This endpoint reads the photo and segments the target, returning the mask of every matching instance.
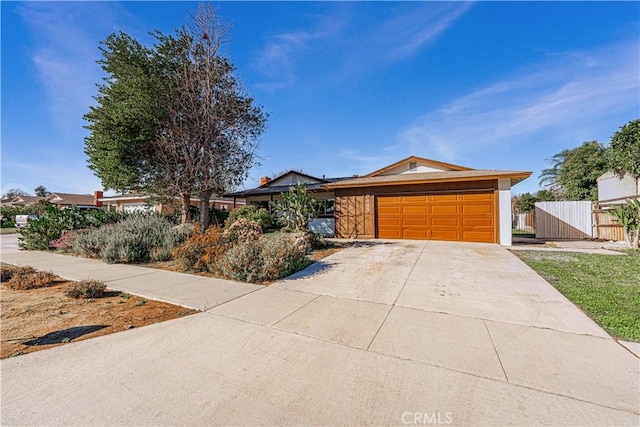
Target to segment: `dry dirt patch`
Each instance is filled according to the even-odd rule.
[[[197,311],[182,307],[146,299],[119,292],[107,291],[105,297],[91,300],[71,298],[65,295],[65,291],[73,282],[61,281],[52,286],[38,289],[24,290],[11,290],[3,282],[1,286],[0,313],[1,358],[24,354],[73,342],[144,326],[192,314]]]

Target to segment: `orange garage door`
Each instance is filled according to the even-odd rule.
[[[495,242],[496,211],[493,191],[487,192],[432,194],[397,196],[377,196],[377,230],[379,238],[462,241],[479,242]]]

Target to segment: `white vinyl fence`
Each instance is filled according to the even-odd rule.
[[[564,201],[562,202],[539,202],[535,203],[536,217],[536,238],[549,239],[584,239],[593,237],[592,216],[592,202],[588,201]]]

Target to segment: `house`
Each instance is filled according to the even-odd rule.
[[[85,194],[76,194],[55,192],[44,198],[53,205],[59,208],[68,206],[89,207],[101,207],[99,200],[103,193],[100,191],[95,191],[93,195]]]
[[[3,201],[3,206],[22,207],[38,203],[39,201],[47,199],[46,197],[34,196],[16,196],[15,198],[11,199],[7,202]]]
[[[144,193],[130,193],[120,195],[100,197],[98,201],[109,210],[114,210],[119,212],[152,211],[165,214],[170,214],[174,212],[176,207],[179,203],[178,197],[175,203],[170,203],[164,202],[156,196]],[[210,200],[211,206],[219,210],[224,210],[229,211],[240,206],[244,206],[245,202],[244,199],[239,199],[227,198],[219,196],[213,196]],[[200,201],[200,198],[191,198],[191,205],[197,207]]]
[[[18,207],[22,207],[35,204],[41,201],[46,201],[59,208],[70,206],[89,207],[100,207],[100,203],[96,200],[104,194],[100,191],[95,191],[94,195],[84,194],[60,193],[61,192],[52,193],[46,197],[38,196],[18,196],[11,200],[11,202],[7,205]]]
[[[626,198],[638,198],[640,194],[640,178],[635,179],[628,173],[622,178],[620,178],[611,171],[600,176],[597,180],[599,203],[625,203]]]
[[[317,218],[313,219],[310,224],[310,229],[315,232],[327,235],[334,235],[334,192],[323,187],[325,185],[348,179],[351,177],[337,178],[316,177],[295,170],[291,170],[281,174],[274,178],[264,177],[261,178],[259,187],[228,194],[226,196],[235,198],[240,197],[245,199],[247,204],[254,205],[271,211],[271,202],[280,201],[282,193],[287,192],[290,187],[302,184],[305,186],[306,190],[314,194],[314,196],[324,201],[324,205]]]
[[[366,238],[445,240],[498,243],[511,246],[511,187],[530,176],[532,172],[474,169],[415,156],[411,156],[361,177],[322,179],[291,171],[272,180],[265,179],[258,188],[229,195],[242,195],[247,198],[247,203],[258,204],[278,199],[278,195],[297,182],[301,182],[318,196],[331,202],[325,216],[331,216],[335,236],[341,238]]]

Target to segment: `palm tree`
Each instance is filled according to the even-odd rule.
[[[558,191],[561,186],[558,180],[563,166],[571,154],[571,150],[566,149],[545,160],[551,164],[551,168],[543,169],[539,177],[539,186],[548,188],[554,192]]]

